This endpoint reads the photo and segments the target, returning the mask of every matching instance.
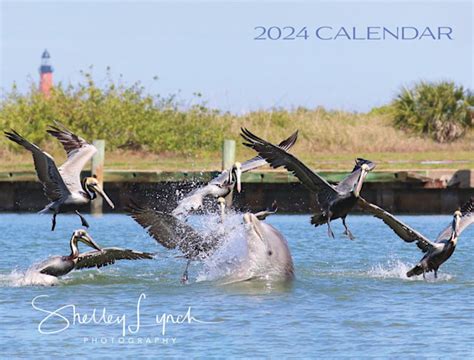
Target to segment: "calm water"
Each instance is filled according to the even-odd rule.
[[[30,214],[0,214],[0,258],[1,328],[0,343],[2,357],[50,357],[63,355],[88,356],[181,356],[198,355],[202,356],[267,357],[289,356],[306,357],[363,356],[435,356],[474,357],[474,287],[472,257],[474,250],[474,226],[464,232],[453,256],[441,269],[439,280],[407,279],[403,274],[422,256],[415,245],[402,242],[378,220],[367,216],[350,216],[347,221],[357,239],[352,243],[341,235],[343,229],[339,222],[334,224],[337,240],[328,239],[325,228],[313,228],[309,223],[309,216],[274,216],[267,219],[287,237],[292,251],[297,277],[291,285],[261,282],[220,285],[213,281],[195,281],[205,279],[201,265],[193,265],[190,270],[191,284],[183,286],[179,281],[185,261],[158,247],[137,224],[125,215],[107,215],[100,219],[90,217],[91,235],[101,246],[119,246],[158,253],[155,260],[136,262],[121,262],[109,267],[72,273],[62,279],[54,286],[30,285],[45,280],[24,272],[30,265],[51,255],[70,253],[68,242],[71,233],[80,223],[75,216],[59,216],[57,231],[49,232],[50,217]],[[138,300],[142,292],[145,296],[140,305],[140,327],[138,331],[123,338],[121,325],[87,324],[74,323],[72,306],[57,311],[60,315],[44,321],[43,332],[64,330],[55,334],[41,334],[38,330],[39,323],[51,312],[67,305],[76,305],[76,315],[90,315],[95,307],[100,314],[103,308],[114,317],[124,314],[132,332],[136,330]],[[404,220],[433,238],[450,220],[450,216],[404,216]],[[163,336],[161,325],[155,325],[155,315],[184,315],[190,306],[194,319],[213,323],[168,323]],[[39,310],[32,309],[32,300],[39,295],[47,295],[36,299]]]

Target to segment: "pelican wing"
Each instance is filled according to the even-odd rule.
[[[421,234],[399,220],[394,216],[388,212],[377,206],[368,202],[360,196],[358,199],[358,204],[363,210],[368,212],[380,219],[386,224],[402,239],[407,242],[412,242],[416,241],[418,247],[424,252],[428,251],[430,249],[434,246],[432,242]]]
[[[241,167],[242,172],[246,172],[262,166],[267,164],[266,160],[259,155],[258,155],[253,158],[244,162]],[[296,143],[298,136],[298,131],[295,131],[292,135],[278,144],[278,147],[287,151]]]
[[[267,164],[267,161],[259,155],[258,155],[242,163],[241,167],[241,171],[244,173],[255,169]],[[290,149],[296,142],[298,137],[298,131],[295,131],[292,135],[278,144],[278,146],[286,151]],[[226,169],[219,175],[210,182],[213,184],[224,184],[229,177],[229,170]]]
[[[219,238],[210,238],[202,236],[190,226],[172,215],[161,212],[154,209],[141,207],[132,202],[127,206],[126,210],[135,221],[139,224],[159,243],[166,248],[171,249],[177,248],[183,253],[186,258],[192,259],[209,253],[219,245]]]
[[[80,175],[82,170],[86,164],[92,157],[96,153],[97,149],[82,138],[76,135],[58,123],[55,123],[59,126],[50,126],[47,132],[59,140],[63,146],[67,154],[67,161],[58,169],[68,187],[72,190],[78,191],[82,189],[80,179]]]
[[[50,201],[55,201],[67,197],[70,193],[52,157],[47,153],[43,151],[37,146],[28,141],[15,131],[13,130],[10,132],[5,132],[6,137],[10,140],[19,144],[32,153],[35,167],[39,181],[42,183],[44,192]]]
[[[77,259],[75,269],[91,268],[95,267],[99,268],[105,266],[113,264],[118,260],[129,260],[152,259],[154,254],[144,252],[140,252],[132,250],[112,247],[110,248],[104,248],[100,251],[94,250],[80,254]]]
[[[273,168],[284,167],[295,175],[309,190],[318,194],[318,199],[320,202],[329,200],[334,198],[339,194],[332,185],[311,170],[294,156],[288,153],[283,149],[268,142],[256,136],[246,129],[241,129],[242,131],[241,135],[247,143],[244,143],[245,146],[252,148],[258,152],[260,156],[266,160]]]
[[[178,204],[172,213],[175,216],[181,216],[184,214],[186,214],[192,210],[198,209],[202,206],[204,197],[208,195],[212,194],[213,187],[214,185],[209,184],[202,187],[194,190],[190,192],[187,196],[180,200]]]
[[[462,215],[459,226],[458,236],[470,225],[474,222],[474,197],[471,197],[460,209]],[[436,240],[438,242],[449,239],[451,235],[452,231],[452,226],[451,224],[441,231]]]
[[[205,186],[202,188],[205,188],[210,185],[216,185],[220,186],[224,185],[229,178],[230,174],[230,172],[228,169],[224,169],[219,175],[214,178]]]

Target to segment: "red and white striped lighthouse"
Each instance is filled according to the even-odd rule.
[[[48,97],[50,93],[50,90],[53,84],[53,79],[52,72],[53,74],[53,69],[50,63],[50,55],[48,51],[44,50],[41,61],[41,65],[39,69],[40,75],[40,84],[39,89],[44,95]]]

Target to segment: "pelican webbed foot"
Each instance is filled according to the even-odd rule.
[[[434,270],[434,278],[437,279],[438,278],[437,271],[438,270]]]
[[[348,228],[345,221],[345,218],[342,218],[342,221],[345,228],[345,231],[342,233],[345,235],[347,235],[350,240],[354,240],[355,238],[351,232]]]
[[[349,236],[347,237],[351,240],[354,240],[355,238],[351,232],[351,231],[347,229],[342,233],[347,236]]]
[[[85,228],[89,228],[89,225],[85,218],[76,210],[75,213],[80,217],[82,226],[87,227]]]

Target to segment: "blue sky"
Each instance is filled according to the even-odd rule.
[[[76,82],[80,79],[79,71],[93,65],[94,76],[99,82],[104,81],[107,65],[115,75],[122,74],[126,82],[141,81],[151,92],[164,94],[180,92],[180,99],[191,101],[193,92],[200,92],[211,106],[239,113],[260,108],[301,106],[363,111],[390,101],[400,88],[419,80],[453,80],[472,89],[473,81],[473,58],[472,49],[473,15],[472,2],[362,2],[358,1],[308,2],[249,2],[121,2],[107,1],[85,2],[77,1],[49,2],[1,1],[1,87],[8,90],[15,81],[23,92],[28,86],[28,77],[37,80],[41,53],[46,47],[51,53],[55,81]],[[391,27],[412,26],[417,28],[445,26],[453,27],[453,40],[372,41],[343,39],[324,41],[315,38],[314,31],[319,26],[345,27],[350,30],[354,26],[363,33],[368,26]],[[254,41],[256,26],[292,26],[298,30],[306,25],[310,38],[291,41]],[[155,74],[159,81],[152,81]]]

